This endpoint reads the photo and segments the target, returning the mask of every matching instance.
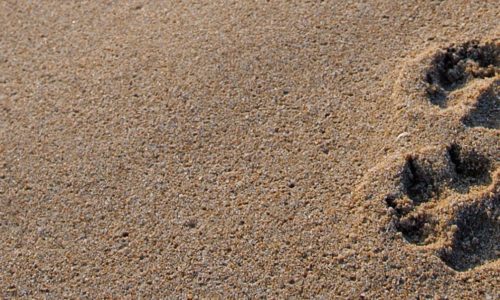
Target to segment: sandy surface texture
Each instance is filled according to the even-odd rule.
[[[0,1],[0,298],[64,298],[323,298],[500,299],[500,39],[500,6],[498,1],[112,1]]]

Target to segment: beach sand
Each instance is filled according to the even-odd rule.
[[[327,298],[500,299],[500,195],[499,67],[500,8],[497,1],[270,1],[4,1],[0,1],[0,293],[2,298],[218,298]]]

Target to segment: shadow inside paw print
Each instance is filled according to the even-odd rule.
[[[447,155],[454,171],[452,188],[461,193],[467,193],[470,187],[476,185],[486,185],[491,183],[491,177],[489,171],[491,168],[491,163],[489,159],[473,150],[464,151],[460,145],[456,144],[452,144],[447,150]]]
[[[403,179],[405,190],[409,198],[415,203],[421,203],[426,201],[432,197],[437,191],[434,185],[433,177],[429,170],[421,166],[418,162],[414,157],[408,157],[404,169],[405,170]]]
[[[452,221],[456,227],[449,247],[442,250],[439,255],[449,266],[457,270],[462,271],[469,269],[488,261],[499,258],[500,253],[500,198],[497,190],[497,192],[491,196],[488,195],[484,198],[463,207],[452,217]]]
[[[470,41],[456,47],[449,47],[443,51],[436,54],[425,76],[425,80],[428,85],[427,90],[428,98],[432,104],[445,108],[448,106],[448,97],[451,92],[462,88],[470,81],[477,78],[490,78],[494,77],[499,73],[500,63],[500,47],[498,43],[487,43],[482,45],[477,41]]]
[[[402,194],[394,194],[385,198],[386,204],[392,212],[394,227],[401,233],[408,242],[422,246],[426,245],[438,247],[438,254],[444,262],[454,269],[461,271],[474,267],[490,260],[498,258],[499,253],[498,249],[500,229],[499,223],[498,202],[499,193],[498,188],[483,193],[487,196],[476,197],[476,193],[471,193],[472,188],[484,190],[491,186],[493,181],[491,175],[492,164],[490,160],[472,149],[465,149],[457,144],[453,144],[442,152],[433,152],[421,155],[408,156],[400,176]]]
[[[483,127],[493,129],[500,129],[500,80],[495,80],[491,86],[485,91],[480,95],[477,102],[471,111],[466,115],[462,118],[462,123],[469,127]]]

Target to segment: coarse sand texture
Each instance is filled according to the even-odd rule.
[[[0,0],[0,299],[418,299],[500,299],[500,6],[498,0],[358,1],[350,0],[298,1],[294,0],[126,1]]]

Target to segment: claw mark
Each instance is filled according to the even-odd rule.
[[[405,171],[405,176],[404,181],[406,190],[409,198],[413,201],[419,203],[427,201],[436,192],[433,186],[433,182],[432,177],[427,174],[424,169],[417,164],[416,159],[412,157],[408,157],[406,161]]]

